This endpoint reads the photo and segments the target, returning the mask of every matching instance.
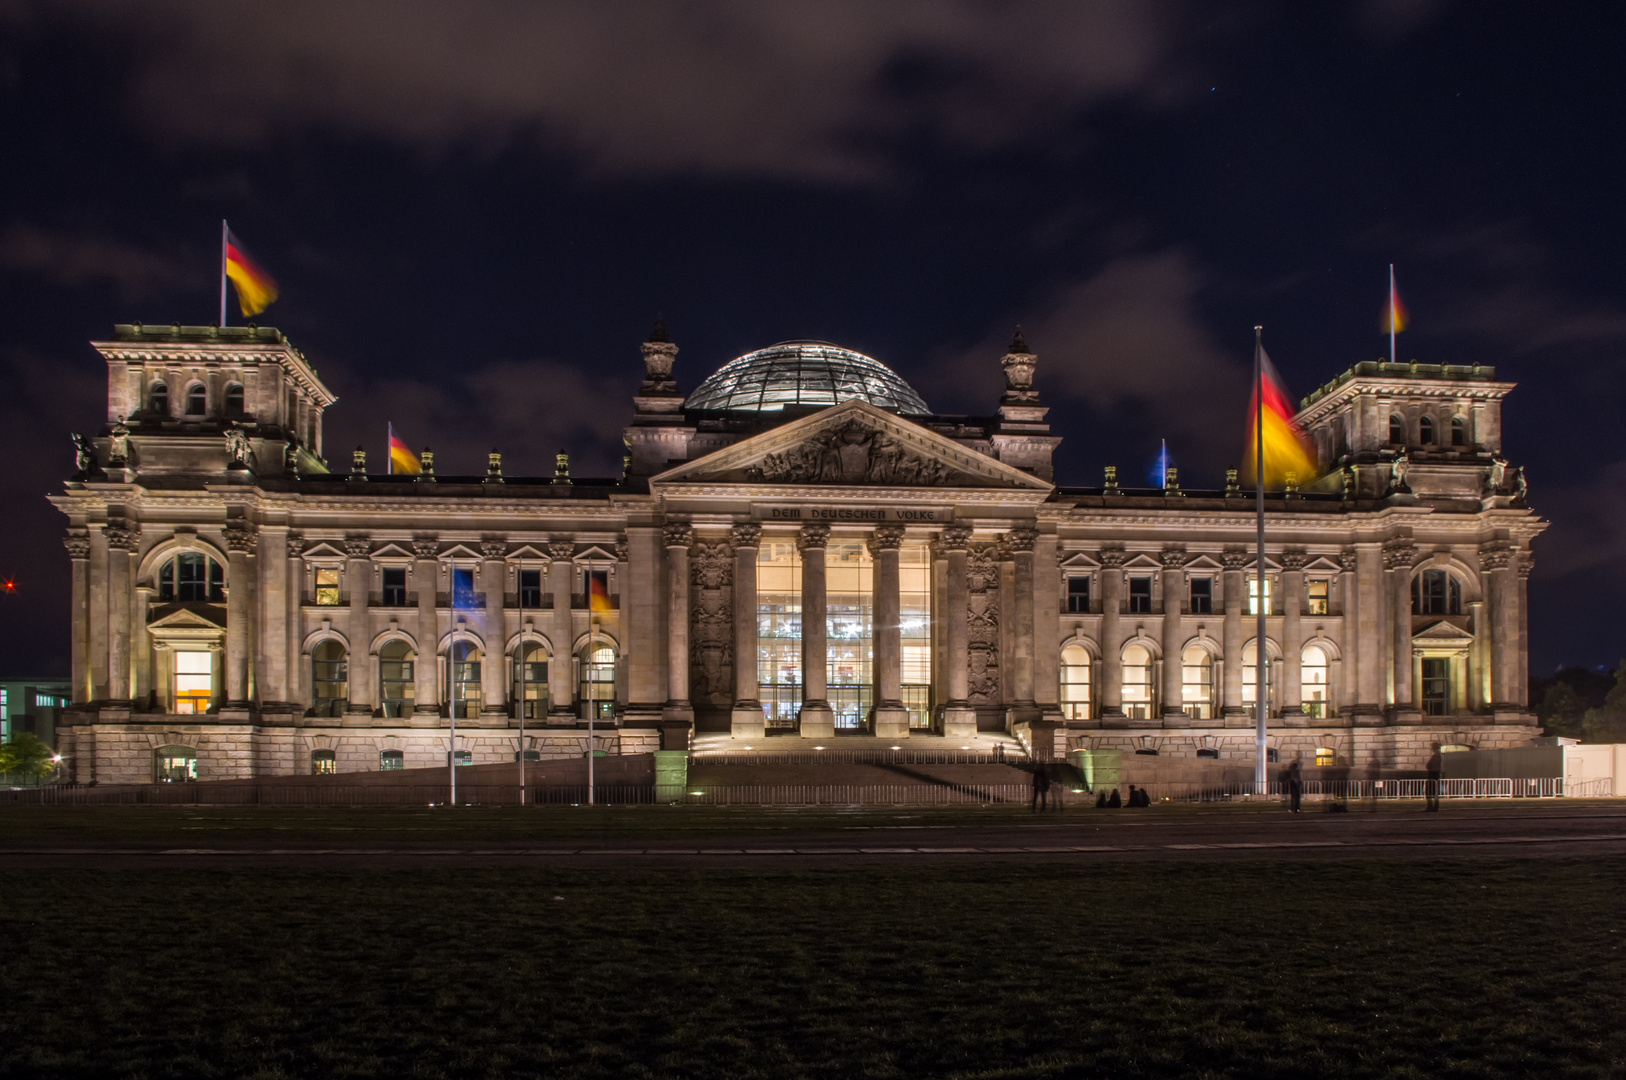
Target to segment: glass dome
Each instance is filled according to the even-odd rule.
[[[686,410],[779,411],[787,405],[832,405],[854,398],[904,414],[925,415],[931,411],[920,395],[894,372],[869,356],[825,342],[792,340],[739,356],[706,379],[684,402]]]

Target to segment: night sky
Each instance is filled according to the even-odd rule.
[[[905,376],[938,412],[990,413],[1000,388],[998,357],[1020,322],[1057,432],[1060,482],[1095,486],[1106,463],[1142,477],[1165,439],[1186,487],[1216,486],[1240,456],[1254,323],[1291,389],[1300,396],[1354,362],[1387,354],[1381,319],[1391,261],[1414,326],[1400,336],[1400,360],[1489,364],[1520,385],[1505,404],[1505,453],[1528,470],[1532,505],[1549,520],[1530,583],[1532,670],[1613,663],[1626,652],[1617,612],[1626,602],[1626,412],[1621,21],[1612,4],[1327,3],[707,3],[37,4],[0,2],[0,358],[10,390],[0,397],[0,576],[16,579],[0,632],[0,669],[29,674],[67,671],[68,567],[61,516],[44,500],[72,470],[69,433],[102,426],[106,368],[86,343],[121,322],[209,324],[218,316],[218,233],[222,217],[283,289],[260,323],[284,329],[340,398],[326,420],[328,458],[343,468],[358,441],[382,469],[387,421],[413,446],[433,445],[440,473],[477,472],[495,443],[510,473],[545,473],[562,446],[579,476],[617,473],[642,341],[659,313],[680,347],[676,374],[685,393],[734,355],[787,338],[824,338],[873,355]]]

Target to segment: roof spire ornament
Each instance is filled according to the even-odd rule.
[[[672,373],[678,348],[671,341],[664,319],[657,317],[647,340],[640,347],[646,370],[645,378],[639,390],[638,397],[675,397],[680,396]]]
[[[1037,358],[1029,349],[1018,324],[1009,347],[1001,362],[1006,382],[1006,391],[1001,400],[1001,404],[1036,404],[1038,400],[1037,392],[1033,390],[1033,379]]]

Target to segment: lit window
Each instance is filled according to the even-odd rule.
[[[1182,657],[1182,707],[1187,716],[1194,719],[1208,719],[1213,717],[1213,667],[1212,658],[1207,650],[1200,646],[1191,646],[1184,650]]]
[[[1317,747],[1315,751],[1315,764],[1318,766],[1332,766],[1336,765],[1336,752],[1334,748],[1328,747]]]
[[[343,714],[347,700],[347,654],[344,645],[336,639],[330,638],[317,644],[312,653],[312,690],[314,715],[324,717],[339,716]]]
[[[174,679],[173,683],[174,713],[186,715],[199,714],[206,712],[213,697],[213,673],[212,654],[207,651],[194,651],[176,650],[174,654]]]
[[[387,717],[401,717],[411,715],[414,699],[414,657],[408,642],[398,639],[383,645],[379,651],[380,681],[380,699],[383,715]]]
[[[1307,605],[1308,613],[1312,615],[1325,615],[1329,613],[1329,582],[1325,579],[1312,579],[1307,582]]]
[[[1253,707],[1257,701],[1257,678],[1258,674],[1256,645],[1250,643],[1243,649],[1243,701],[1246,706]],[[1273,706],[1274,688],[1274,675],[1267,655],[1266,670],[1267,710]]]
[[[1152,702],[1152,661],[1150,651],[1139,644],[1131,644],[1122,651],[1122,699],[1125,716],[1136,719],[1146,719],[1150,717]]]
[[[385,750],[380,752],[380,771],[398,771],[404,769],[404,753],[400,750]]]
[[[1259,582],[1257,577],[1250,577],[1248,583],[1248,591],[1247,615],[1255,615],[1259,614]],[[1271,582],[1267,575],[1264,584],[1264,605],[1266,614],[1271,614]]]
[[[155,751],[155,781],[159,783],[168,783],[194,781],[198,779],[196,751],[190,747],[175,745],[157,747]]]
[[[1077,644],[1069,646],[1062,651],[1060,677],[1060,708],[1067,719],[1081,720],[1090,718],[1091,690],[1091,659],[1086,649]]]
[[[326,749],[312,750],[311,757],[311,771],[313,775],[333,775],[337,773],[336,753],[332,750]]]
[[[582,649],[581,662],[581,678],[579,690],[579,702],[585,719],[589,714],[599,719],[612,717],[615,705],[615,654],[613,648],[603,645]]]
[[[548,709],[548,663],[546,648],[538,642],[526,643],[515,650],[515,698],[523,703],[523,717],[527,719],[539,719],[545,717]]]
[[[1151,586],[1152,582],[1150,576],[1132,576],[1129,580],[1129,613],[1151,613]]]
[[[1421,694],[1424,715],[1443,716],[1450,714],[1451,698],[1450,659],[1443,657],[1424,657],[1421,661]]]
[[[1072,613],[1088,613],[1090,609],[1090,578],[1086,575],[1067,577],[1067,612]]]
[[[224,568],[220,563],[200,553],[184,552],[162,564],[158,572],[158,598],[160,602],[200,602],[223,603],[225,599]]]
[[[1301,656],[1301,710],[1306,715],[1322,718],[1329,716],[1330,702],[1330,689],[1328,681],[1329,660],[1326,652],[1319,646],[1312,644],[1304,646]]]
[[[1213,579],[1209,577],[1193,577],[1189,583],[1190,614],[1212,614],[1213,588]]]
[[[476,610],[484,605],[478,598],[474,590],[474,580],[473,569],[468,567],[453,567],[451,571],[451,596],[453,610]]]
[[[482,701],[481,688],[481,671],[482,651],[470,641],[458,641],[453,644],[450,651],[451,679],[449,704],[453,717],[468,718],[479,715]]]
[[[339,572],[338,568],[316,568],[315,573],[315,603],[320,606],[336,606],[340,603]]]
[[[922,542],[907,542],[901,545],[899,554],[901,677],[900,697],[909,715],[911,730],[929,730],[932,722],[931,672],[932,654],[931,609],[931,586],[932,562],[929,545]]]

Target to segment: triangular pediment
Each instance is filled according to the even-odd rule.
[[[370,558],[380,561],[399,560],[411,560],[415,558],[414,553],[395,542],[389,542],[371,553]]]
[[[1414,645],[1466,647],[1474,643],[1472,635],[1447,621],[1441,621],[1413,634],[1412,641]]]
[[[1086,552],[1075,552],[1060,559],[1059,565],[1064,569],[1083,570],[1093,570],[1099,567],[1099,561]]]
[[[1341,564],[1324,555],[1313,558],[1304,568],[1305,572],[1322,573],[1339,573],[1342,569]]]
[[[1145,552],[1136,554],[1125,561],[1123,565],[1124,570],[1159,571],[1162,567],[1162,562]]]
[[[189,607],[180,607],[148,623],[148,630],[197,630],[220,631],[225,629],[224,610],[223,606],[219,606],[218,612],[219,618],[215,618],[215,611],[209,608],[197,609]]]
[[[762,433],[674,468],[651,479],[652,487],[704,484],[886,488],[995,489],[1049,493],[1053,486],[1031,474],[992,459],[889,412],[854,399]]]
[[[327,541],[319,541],[311,547],[302,552],[302,557],[307,560],[315,561],[328,560],[344,560],[348,558],[346,552]]]
[[[1189,572],[1193,571],[1216,572],[1224,571],[1223,563],[1206,554],[1199,554],[1188,561],[1185,565],[1184,569]]]

